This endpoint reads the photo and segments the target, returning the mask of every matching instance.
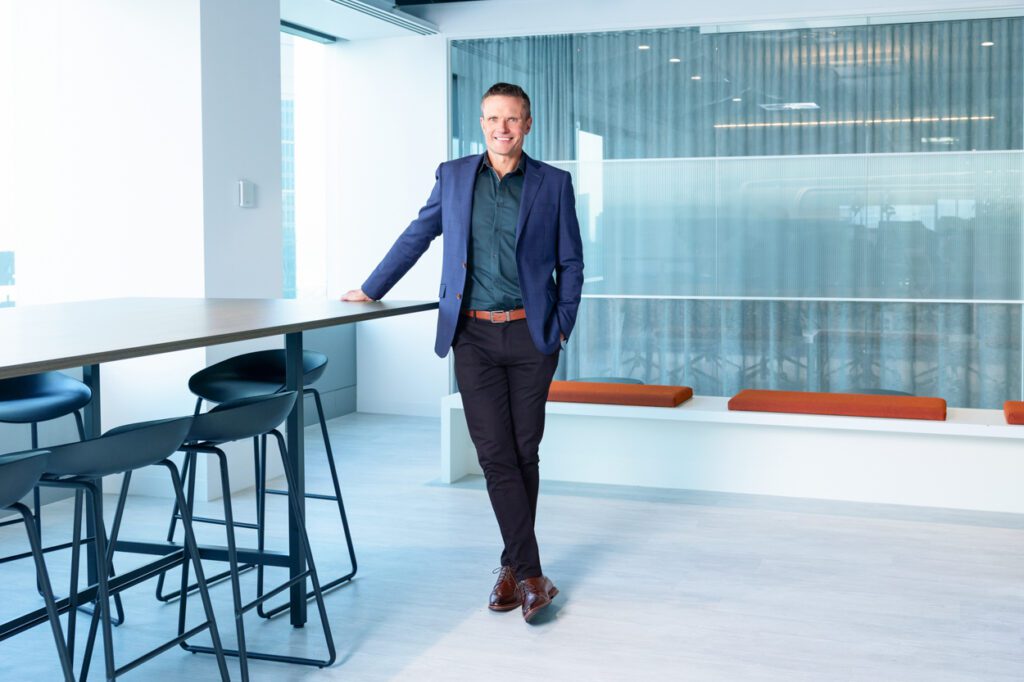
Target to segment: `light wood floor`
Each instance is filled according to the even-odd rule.
[[[251,661],[254,680],[656,680],[1024,681],[1024,517],[778,498],[547,483],[543,484],[538,531],[545,569],[562,591],[541,624],[527,627],[518,612],[495,614],[485,608],[499,551],[498,534],[480,478],[449,486],[437,484],[439,420],[359,414],[331,422],[360,563],[355,583],[332,592],[327,599],[340,662],[325,670]],[[174,629],[177,606],[156,603],[148,584],[125,594],[129,623],[115,632],[118,661],[124,662]],[[59,677],[48,629],[38,628],[0,644],[0,680],[54,681]],[[247,619],[251,649],[274,647],[301,654],[322,652],[314,609],[305,630],[292,630],[284,620]],[[213,658],[173,650],[127,675],[125,679],[217,680]],[[40,605],[32,586],[31,561],[0,566],[0,620]],[[311,502],[309,516],[322,575],[338,572],[343,546],[327,503]],[[134,497],[123,537],[157,537],[165,531],[167,502]],[[61,538],[70,521],[70,503],[61,501],[45,509],[47,540]],[[327,490],[316,429],[309,429],[308,470],[312,489]],[[213,588],[224,640],[233,643],[228,586]],[[23,531],[17,526],[0,529],[0,554],[24,548]],[[236,516],[253,518],[252,493],[235,498]],[[56,585],[66,580],[66,554],[49,560]],[[220,543],[220,528],[205,527],[199,540]],[[117,567],[122,571],[139,562],[135,557],[117,555]],[[102,660],[95,661],[91,678],[102,679]],[[249,573],[242,584],[252,594],[255,578]],[[278,513],[277,541],[284,526]],[[198,617],[198,599],[189,608]]]

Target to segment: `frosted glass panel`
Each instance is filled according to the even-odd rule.
[[[627,160],[555,163],[574,174],[580,220],[583,225],[588,294],[642,296],[695,296],[976,300],[1021,300],[1021,238],[1024,153],[1010,152]]]

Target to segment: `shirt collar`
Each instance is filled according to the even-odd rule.
[[[525,168],[526,154],[522,153],[518,162],[517,167],[508,175],[520,173],[525,174]],[[485,168],[493,170],[493,167],[490,162],[489,155],[485,152],[483,155],[483,159],[478,170],[478,175]]]

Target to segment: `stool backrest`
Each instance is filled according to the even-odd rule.
[[[222,403],[206,413],[197,415],[187,440],[193,442],[201,442],[222,443],[245,439],[261,435],[270,431],[282,423],[291,411],[297,398],[297,391],[287,391],[282,393],[246,398]]]
[[[127,425],[114,429],[100,437],[80,442],[51,447],[46,472],[55,475],[70,475],[103,476],[132,470],[157,463],[175,453],[184,441],[194,419],[190,416]]]
[[[221,402],[279,392],[284,389],[286,378],[286,355],[284,350],[273,349],[248,353],[223,360],[196,373],[189,379],[189,388],[197,396],[213,402]],[[316,351],[303,351],[303,385],[313,384],[323,374],[328,361],[327,356]]]
[[[61,373],[52,371],[0,380],[0,420],[9,423],[26,423],[48,421],[68,414],[87,405],[92,399],[91,389],[84,383]]]
[[[19,501],[32,490],[45,470],[49,454],[49,450],[31,450],[0,455],[0,508],[5,508]]]

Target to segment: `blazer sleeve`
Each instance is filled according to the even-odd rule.
[[[429,197],[417,216],[402,233],[381,261],[362,285],[362,291],[372,300],[380,300],[403,277],[429,247],[431,241],[442,233],[441,180],[441,165],[435,172],[435,183]]]
[[[559,224],[557,248],[557,260],[555,268],[558,300],[556,311],[560,332],[568,339],[574,327],[581,299],[584,267],[582,242],[575,204],[575,200],[570,173],[564,173],[559,202]]]

